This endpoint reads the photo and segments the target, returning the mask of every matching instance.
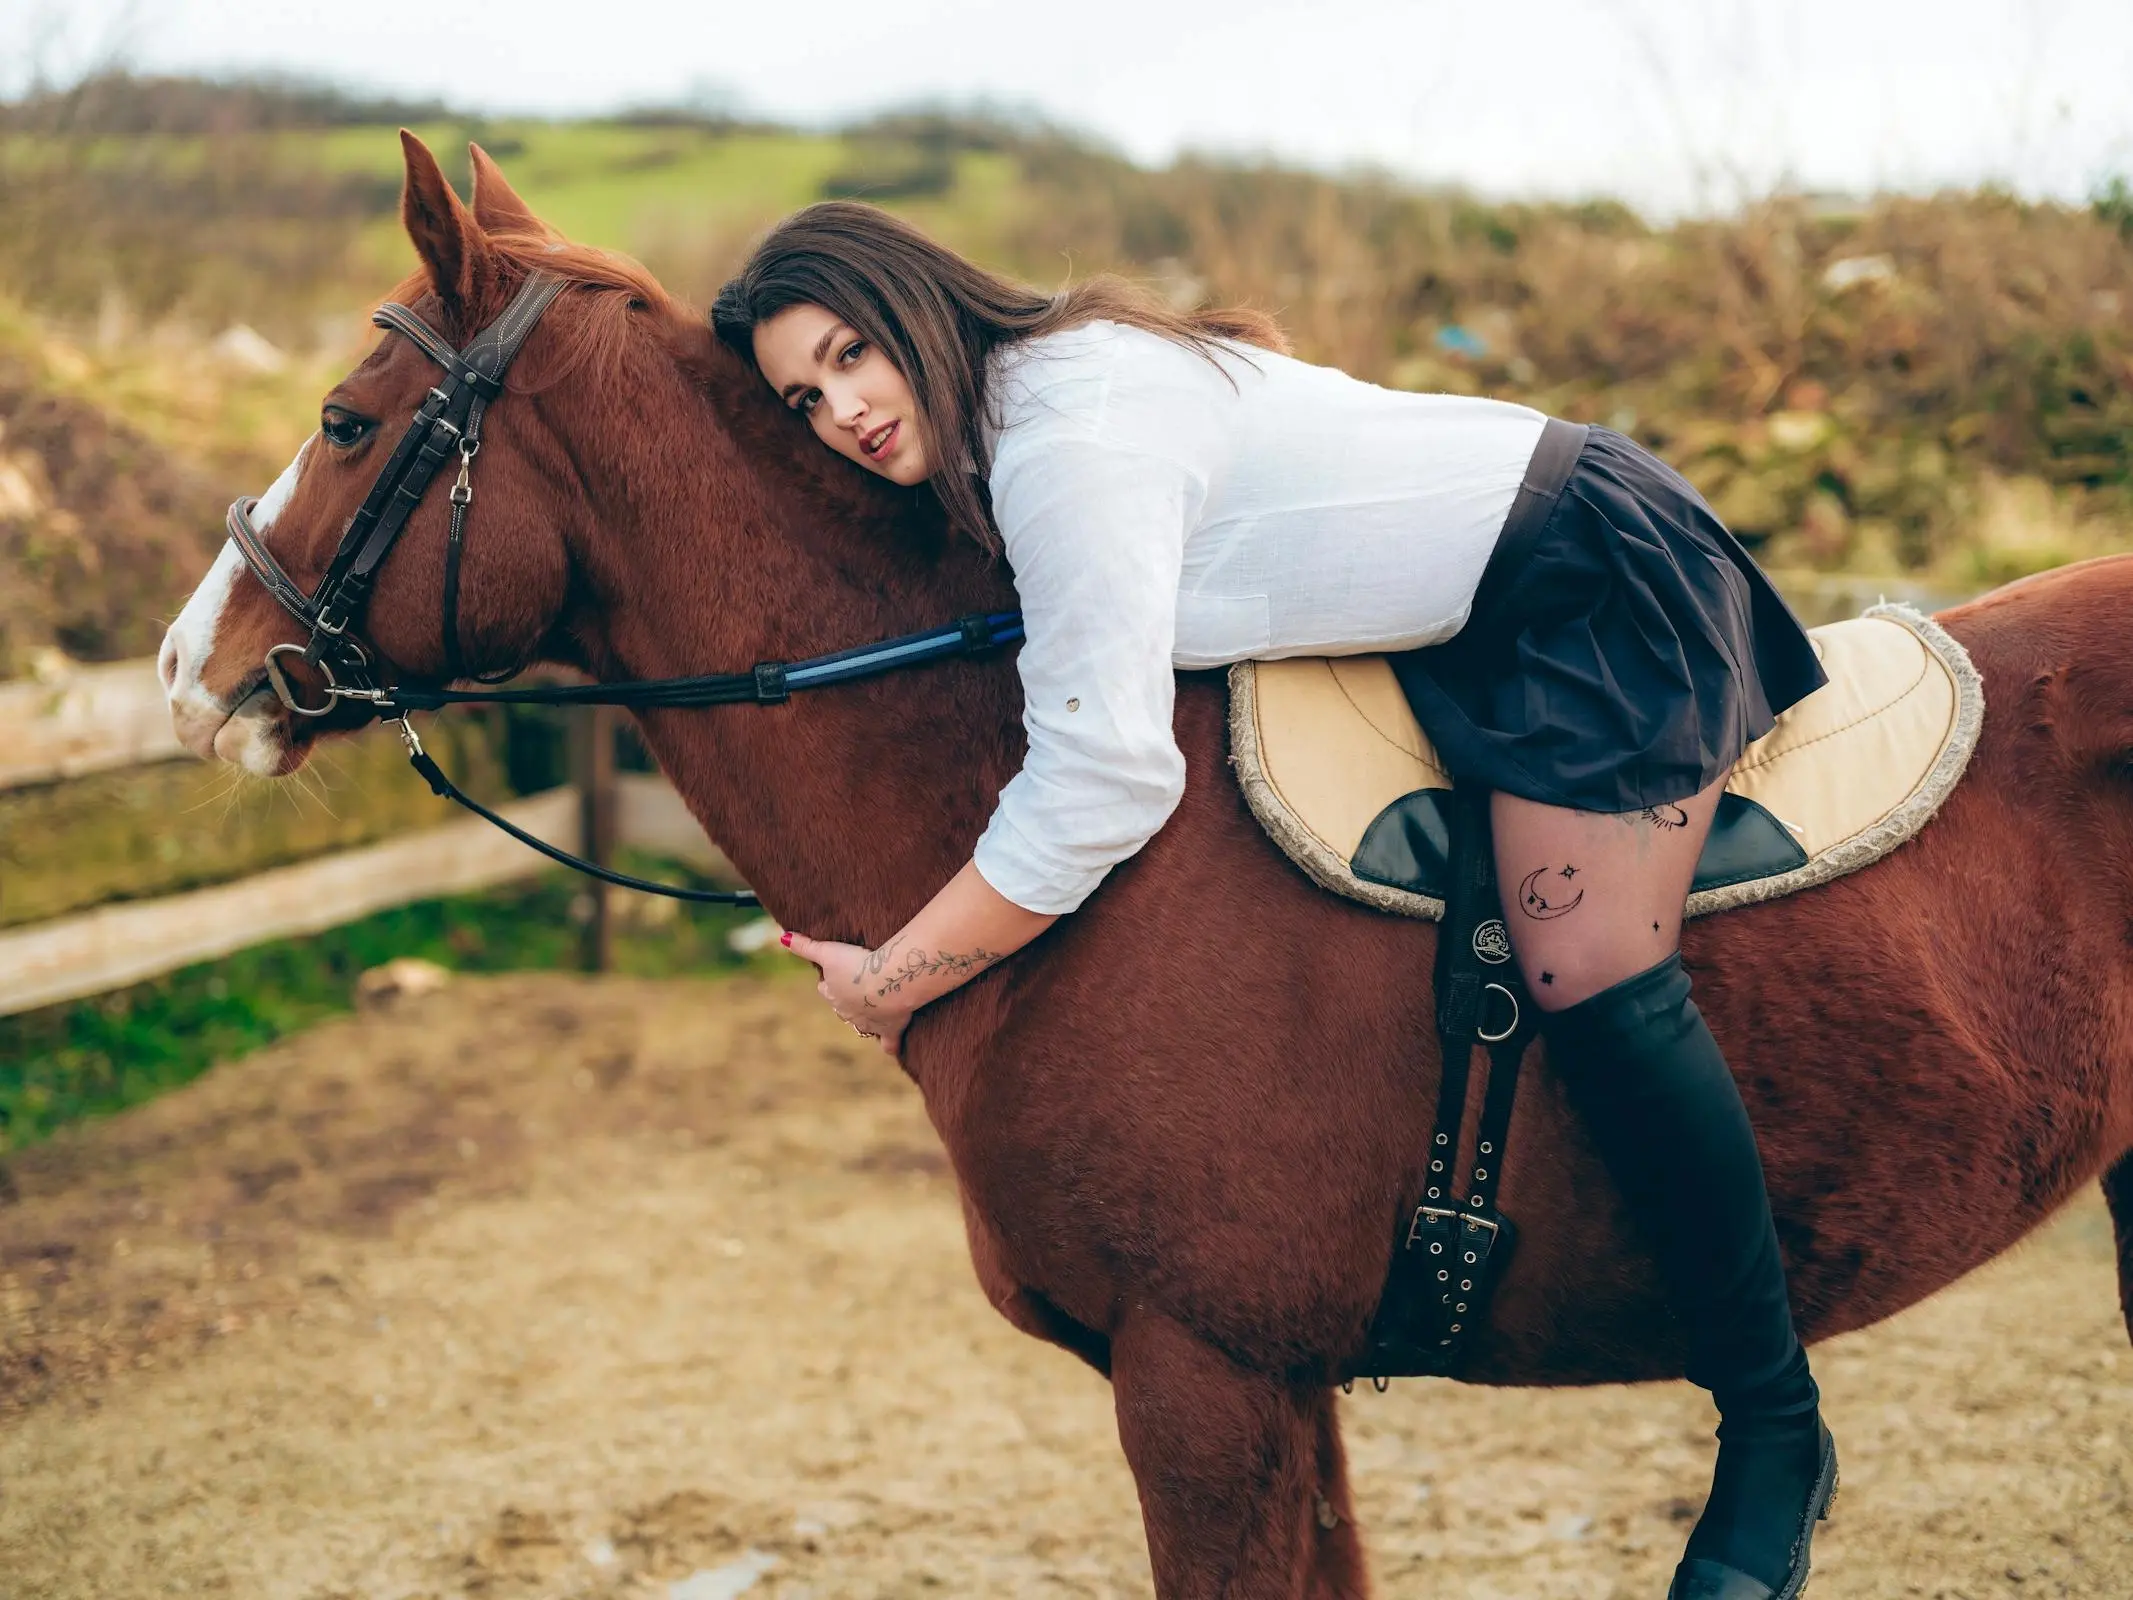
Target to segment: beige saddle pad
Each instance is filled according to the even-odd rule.
[[[1878,859],[1922,829],[1958,781],[1976,743],[1983,715],[1982,682],[1962,646],[1929,618],[1907,607],[1882,605],[1853,620],[1813,629],[1810,637],[1831,681],[1784,714],[1770,733],[1747,749],[1730,777],[1686,904],[1690,917],[1769,899],[1852,872]],[[1232,762],[1250,807],[1285,853],[1323,887],[1381,909],[1432,920],[1441,918],[1450,784],[1383,655],[1242,662],[1230,668]]]

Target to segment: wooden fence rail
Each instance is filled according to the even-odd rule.
[[[439,800],[440,825],[203,888],[139,902],[124,902],[0,932],[0,1016],[117,988],[269,940],[313,933],[414,900],[477,891],[545,868],[544,858],[478,819],[465,818]],[[152,660],[70,667],[50,680],[0,683],[0,791],[187,755],[172,735],[164,692]],[[680,860],[729,882],[734,874],[670,786],[657,776],[613,770],[613,716],[580,717],[573,741],[572,783],[501,808],[515,823],[549,843],[605,861],[615,846],[638,848]],[[586,964],[603,968],[607,957],[606,892],[597,892],[587,932]]]
[[[0,933],[0,1016],[114,989],[269,940],[314,933],[412,901],[477,891],[545,869],[545,859],[479,819],[466,818],[351,850],[335,852],[226,883],[146,901],[121,903]],[[731,879],[731,868],[705,838],[670,785],[649,775],[623,774],[615,780],[615,836],[619,843],[682,859],[718,877]],[[502,814],[544,841],[572,851],[581,848],[581,796],[567,785],[502,807]]]
[[[174,737],[165,694],[152,659],[71,667],[49,681],[31,680],[0,683],[0,790],[79,776],[108,769],[183,756],[187,753]]]

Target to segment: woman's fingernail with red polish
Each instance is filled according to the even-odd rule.
[[[781,945],[789,949],[793,939],[793,934],[789,931],[781,932],[780,939]]]

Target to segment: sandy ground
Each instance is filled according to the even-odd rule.
[[[132,1114],[12,1159],[0,1186],[0,1596],[595,1597],[750,1597],[1147,1595],[1139,1520],[1101,1379],[999,1323],[974,1289],[950,1181],[914,1090],[839,1030],[801,982],[647,983],[544,977],[479,981],[319,1028]],[[2017,1253],[1892,1322],[1822,1347],[1818,1364],[1844,1453],[1844,1494],[1817,1547],[1816,1597],[2133,1596],[2133,1353],[2117,1314],[2104,1213],[2087,1197]],[[1710,1449],[1703,1398],[1683,1384],[1543,1394],[1411,1381],[1346,1401],[1349,1437],[1381,1594],[1471,1600],[1656,1600],[1697,1506]]]

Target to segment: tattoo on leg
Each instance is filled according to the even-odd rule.
[[[1559,869],[1539,868],[1529,873],[1521,883],[1519,893],[1519,906],[1522,913],[1532,920],[1548,920],[1568,914],[1582,902],[1585,890],[1581,889],[1565,898],[1550,898],[1550,891],[1542,888],[1543,877],[1558,877],[1566,883],[1575,877],[1580,869],[1567,865]],[[1565,893],[1559,887],[1551,890],[1558,897]]]
[[[1667,803],[1644,808],[1640,815],[1640,819],[1663,831],[1672,831],[1687,827],[1689,819],[1686,812],[1679,804]]]
[[[1552,972],[1544,971],[1540,975],[1540,981],[1545,985],[1552,985],[1554,981],[1554,976]]]

